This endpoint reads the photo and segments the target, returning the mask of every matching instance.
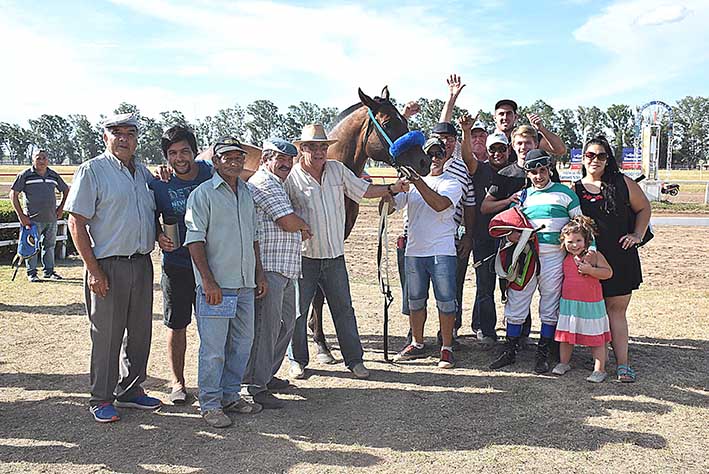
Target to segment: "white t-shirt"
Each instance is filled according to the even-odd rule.
[[[408,238],[405,255],[419,257],[442,255],[456,256],[455,241],[455,233],[457,229],[454,219],[456,207],[462,196],[463,190],[459,180],[447,173],[437,176],[427,176],[422,178],[428,186],[440,195],[449,198],[453,205],[440,212],[433,210],[423,199],[416,188],[412,185],[408,193],[400,193],[395,196],[395,209],[406,208],[408,219]]]

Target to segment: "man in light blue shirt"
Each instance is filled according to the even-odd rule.
[[[76,171],[65,209],[70,213],[69,226],[75,245],[85,265],[85,289],[87,310],[91,324],[92,351],[91,356],[91,389],[90,410],[97,422],[114,422],[120,419],[114,405],[118,407],[152,410],[160,407],[160,400],[146,395],[141,386],[145,380],[151,341],[153,290],[153,267],[149,255],[155,245],[155,201],[148,185],[153,178],[148,169],[135,159],[138,133],[138,121],[132,114],[118,114],[104,122],[104,141],[107,147],[104,153],[82,164]]]
[[[254,202],[246,185],[239,177],[244,167],[245,151],[237,139],[225,136],[213,146],[214,154],[212,160],[216,171],[213,177],[199,186],[189,195],[185,217],[187,231],[185,242],[192,258],[197,290],[196,318],[200,341],[198,365],[199,402],[203,417],[210,426],[222,428],[231,425],[232,421],[225,413],[258,413],[262,407],[258,404],[249,402],[239,396],[242,379],[247,365],[254,336],[254,298],[262,298],[266,294],[267,286],[260,258],[257,217]]]

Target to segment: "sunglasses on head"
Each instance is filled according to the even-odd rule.
[[[608,158],[608,154],[604,152],[598,154],[588,151],[584,153],[584,157],[585,157],[590,161],[594,161],[592,160],[596,159],[600,161],[606,161]]]

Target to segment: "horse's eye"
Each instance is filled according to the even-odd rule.
[[[391,124],[391,122],[390,120],[386,120],[388,121],[383,122],[382,126],[386,129],[390,129],[389,128]]]

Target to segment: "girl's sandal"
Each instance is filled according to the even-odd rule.
[[[632,383],[636,381],[636,374],[634,370],[628,365],[617,365],[617,381],[625,383]]]

